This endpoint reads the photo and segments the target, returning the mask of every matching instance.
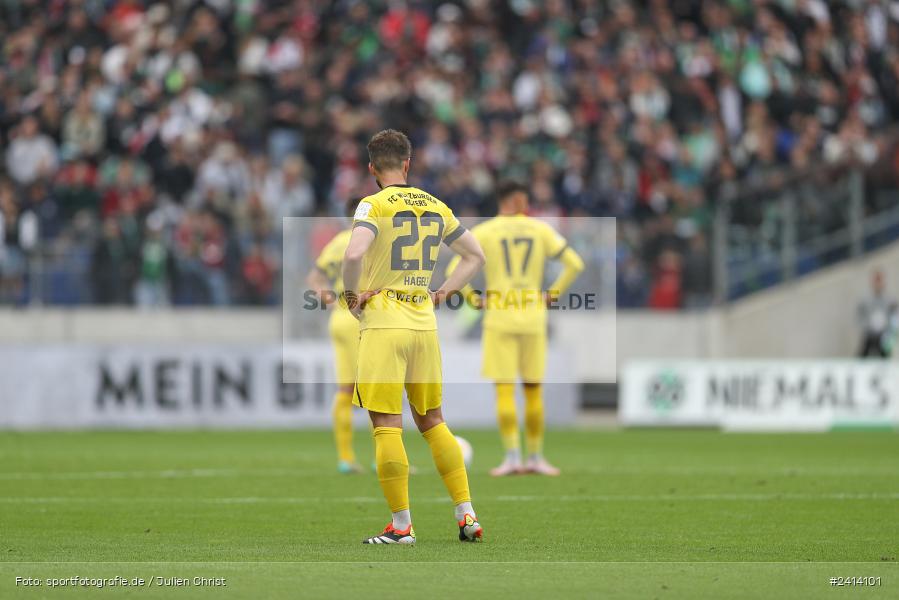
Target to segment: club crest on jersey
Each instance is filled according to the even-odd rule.
[[[357,207],[354,215],[354,219],[365,219],[369,214],[372,207],[372,204],[368,202],[361,202]]]

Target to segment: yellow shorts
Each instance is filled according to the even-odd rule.
[[[422,331],[407,329],[366,329],[361,332],[359,348],[359,363],[353,400],[355,405],[370,411],[392,414],[401,414],[404,388],[410,404],[420,416],[430,410],[441,406],[442,388],[442,366],[437,330]]]
[[[359,322],[348,310],[340,309],[333,309],[329,321],[329,332],[333,344],[335,361],[336,381],[337,385],[350,385],[354,383],[357,369],[359,338]]]
[[[484,329],[482,341],[482,376],[496,382],[509,383],[521,380],[528,383],[537,383],[542,382],[545,372],[547,337],[545,333],[528,334],[503,332],[491,329]]]

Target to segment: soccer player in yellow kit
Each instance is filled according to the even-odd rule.
[[[347,309],[345,303],[334,302],[343,290],[342,271],[343,258],[350,239],[351,229],[347,228],[335,235],[322,250],[315,262],[314,267],[307,277],[307,285],[318,294],[320,302],[330,305],[328,327],[334,351],[337,388],[334,398],[332,412],[334,438],[338,456],[338,471],[342,473],[360,473],[364,469],[357,463],[353,447],[352,408],[352,396],[357,366],[359,335],[359,322]],[[352,217],[359,200],[355,199],[347,204],[347,216]]]
[[[406,183],[411,159],[411,143],[403,133],[388,129],[375,134],[368,143],[369,169],[382,191],[362,199],[355,212],[353,230],[343,261],[344,298],[353,314],[359,317],[361,332],[354,404],[368,410],[374,429],[375,455],[378,478],[393,518],[381,534],[363,540],[368,544],[411,544],[416,542],[409,507],[408,483],[409,465],[402,438],[402,402],[405,389],[415,423],[431,449],[433,460],[453,501],[460,541],[478,541],[483,531],[472,506],[466,470],[459,444],[441,417],[442,369],[434,305],[462,288],[484,264],[484,255],[474,236],[465,229],[442,201]],[[441,241],[461,256],[457,269],[436,292],[428,290]]]
[[[495,477],[525,472],[556,476],[560,472],[543,457],[544,413],[542,386],[545,370],[547,338],[547,307],[558,299],[584,268],[583,260],[549,224],[526,215],[528,204],[527,188],[509,181],[497,188],[499,215],[472,228],[471,232],[480,243],[487,259],[485,271],[485,293],[479,297],[466,288],[463,293],[478,307],[485,310],[482,344],[482,373],[495,382],[498,424],[506,454],[503,463],[490,471]],[[514,388],[519,377],[523,382],[525,401],[525,437],[528,456],[526,466],[522,463]],[[548,260],[560,260],[565,268],[547,290],[543,289],[544,268]],[[450,273],[457,267],[454,259],[446,270]]]

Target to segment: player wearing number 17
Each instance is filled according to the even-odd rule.
[[[368,410],[374,428],[375,458],[379,481],[393,517],[383,532],[363,541],[369,544],[409,544],[415,541],[409,506],[408,481],[409,466],[402,438],[402,402],[405,389],[415,422],[429,445],[436,466],[453,501],[461,541],[477,541],[483,533],[471,503],[467,474],[460,447],[444,421],[441,413],[442,371],[434,304],[463,287],[485,263],[484,255],[475,237],[462,226],[444,202],[406,183],[411,160],[411,145],[404,133],[387,129],[373,136],[368,145],[369,169],[382,191],[362,199],[355,212],[353,229],[343,261],[344,296],[352,313],[360,319],[359,357],[353,403]],[[460,258],[456,271],[435,293],[428,290],[441,243],[447,244]]]
[[[527,189],[521,184],[509,182],[497,187],[499,215],[472,228],[471,232],[481,244],[487,258],[485,273],[485,293],[479,298],[466,289],[466,297],[473,299],[477,307],[484,309],[482,362],[483,375],[495,382],[498,424],[506,455],[502,464],[490,472],[496,477],[524,472],[558,476],[559,470],[543,459],[544,411],[542,389],[546,357],[547,308],[570,286],[584,267],[582,259],[550,225],[526,215],[528,207]],[[526,466],[522,465],[514,390],[514,384],[519,377],[523,383],[525,402],[525,437],[528,455]],[[545,291],[542,286],[546,261],[560,260],[564,269]],[[455,262],[450,262],[448,273],[456,268]]]

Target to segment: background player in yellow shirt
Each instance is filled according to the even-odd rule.
[[[334,351],[337,387],[332,408],[334,437],[338,456],[338,470],[343,473],[354,473],[364,471],[357,463],[353,447],[352,408],[352,396],[357,366],[359,335],[359,322],[347,309],[345,303],[335,303],[337,296],[343,291],[342,262],[351,234],[351,227],[336,234],[322,250],[307,278],[307,285],[318,294],[320,301],[329,305],[329,333]],[[356,199],[347,204],[347,218],[352,216],[360,200]]]
[[[356,210],[353,229],[343,262],[344,297],[351,311],[360,318],[359,362],[353,403],[369,411],[374,430],[376,465],[379,481],[393,517],[383,532],[363,541],[368,544],[415,543],[408,496],[409,465],[402,439],[402,402],[404,389],[416,424],[430,447],[434,462],[452,499],[461,541],[477,541],[483,533],[471,503],[467,474],[460,447],[444,421],[441,413],[442,369],[434,305],[462,288],[484,264],[484,255],[474,236],[462,227],[450,209],[437,198],[406,183],[411,159],[411,145],[404,133],[386,129],[373,136],[368,145],[369,169],[382,191],[363,199]],[[441,241],[461,256],[457,268],[440,289],[432,293],[429,288]]]
[[[547,462],[543,456],[544,418],[542,383],[545,371],[547,336],[547,306],[559,298],[584,268],[583,260],[549,224],[526,215],[528,204],[527,189],[522,185],[508,181],[497,188],[498,215],[472,228],[472,233],[480,243],[487,259],[485,270],[485,293],[480,297],[472,295],[469,287],[464,294],[485,311],[482,344],[482,374],[495,382],[498,423],[506,455],[502,464],[490,472],[495,476],[511,475],[523,471],[547,475],[559,475],[559,470]],[[525,424],[528,459],[525,467],[522,463],[513,384],[520,378],[523,383],[525,399]],[[565,268],[546,290],[542,287],[546,262],[558,259]],[[448,267],[449,274],[457,267],[455,259]]]

